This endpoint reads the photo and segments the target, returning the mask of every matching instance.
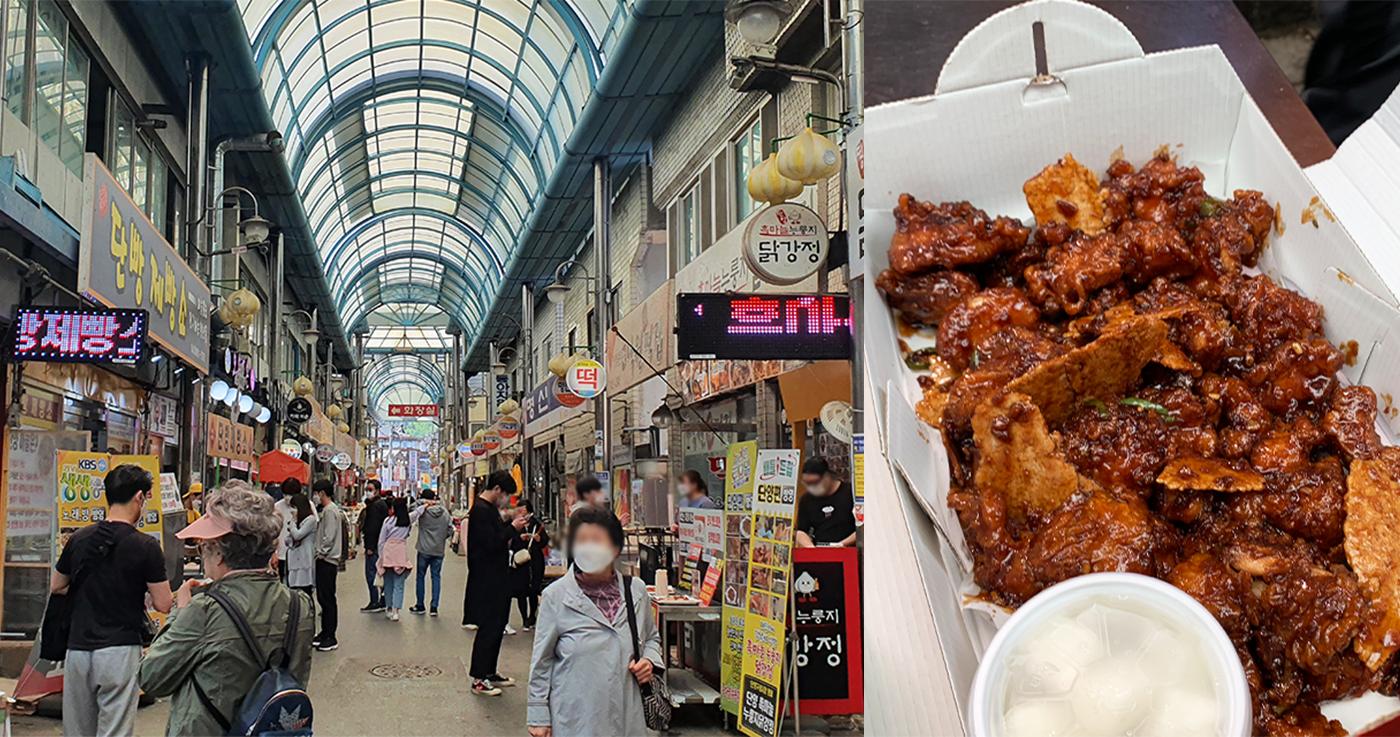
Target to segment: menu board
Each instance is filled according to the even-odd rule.
[[[724,504],[726,574],[723,580],[722,620],[723,626],[723,647],[721,653],[721,708],[738,716],[742,666],[748,573],[749,539],[752,521],[754,478],[757,450],[756,440],[731,444],[727,449]]]
[[[859,562],[858,551],[852,547],[798,548],[793,556],[793,639],[797,669],[801,712],[808,714],[850,714],[863,712],[863,690]]]
[[[741,731],[753,737],[775,737],[777,732],[792,556],[800,451],[792,449],[758,451],[757,456],[750,543],[741,682],[739,724]]]

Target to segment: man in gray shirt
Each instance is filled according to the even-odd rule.
[[[426,610],[431,616],[438,616],[441,586],[441,572],[446,544],[451,535],[452,520],[446,509],[438,502],[436,492],[430,489],[424,489],[421,494],[422,502],[410,514],[410,520],[418,525],[416,579],[416,604],[408,610],[421,616],[425,611],[425,574],[430,568],[432,577],[432,594],[431,607]]]
[[[313,640],[313,646],[320,651],[330,651],[339,648],[336,636],[338,621],[338,609],[336,597],[336,579],[345,561],[346,546],[344,514],[334,500],[334,484],[328,479],[319,479],[314,484],[315,500],[320,509],[316,537],[315,560],[315,592],[321,611],[321,623],[320,632]]]

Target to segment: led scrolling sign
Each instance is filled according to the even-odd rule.
[[[804,359],[808,360],[847,359],[851,356],[851,317],[849,297],[843,294],[740,294],[682,293],[677,296],[677,328],[678,356],[682,359]]]
[[[76,309],[53,307],[20,307],[17,314],[8,358],[14,361],[82,362],[134,364],[141,358],[145,349],[148,315],[147,310],[117,309]]]

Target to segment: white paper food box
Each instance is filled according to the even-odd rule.
[[[1226,198],[1237,188],[1257,189],[1281,208],[1283,233],[1273,233],[1258,268],[1324,306],[1327,337],[1335,344],[1356,340],[1357,359],[1342,370],[1348,381],[1369,385],[1379,394],[1384,438],[1393,445],[1400,423],[1392,406],[1400,387],[1400,169],[1400,93],[1330,159],[1303,171],[1282,143],[1217,46],[1145,54],[1129,30],[1105,11],[1071,0],[1039,0],[999,12],[968,33],[949,56],[933,95],[871,108],[866,117],[868,275],[878,275],[888,264],[888,244],[895,228],[892,213],[901,192],[929,201],[967,200],[990,214],[1032,219],[1021,184],[1067,152],[1100,175],[1117,152],[1139,167],[1166,144],[1181,165],[1201,168],[1209,194]],[[892,466],[898,509],[881,510],[881,526],[910,539],[921,579],[909,595],[927,597],[916,610],[932,612],[942,663],[915,648],[906,669],[945,667],[960,721],[979,659],[1004,615],[963,601],[971,591],[968,555],[955,516],[945,508],[950,472],[938,432],[917,420],[912,409],[922,392],[901,359],[896,321],[870,278],[865,295],[867,370],[878,433]],[[1354,733],[1400,713],[1400,700],[1373,695],[1323,706]],[[1040,24],[1050,80],[1036,77],[1035,25]],[[920,722],[891,715],[880,720],[885,730]],[[910,673],[908,683],[917,689],[918,673]],[[1303,223],[1306,210],[1317,224]]]

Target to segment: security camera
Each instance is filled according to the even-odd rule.
[[[282,153],[285,149],[285,142],[280,131],[273,130],[266,133],[266,140],[267,144],[272,151],[278,153]]]

